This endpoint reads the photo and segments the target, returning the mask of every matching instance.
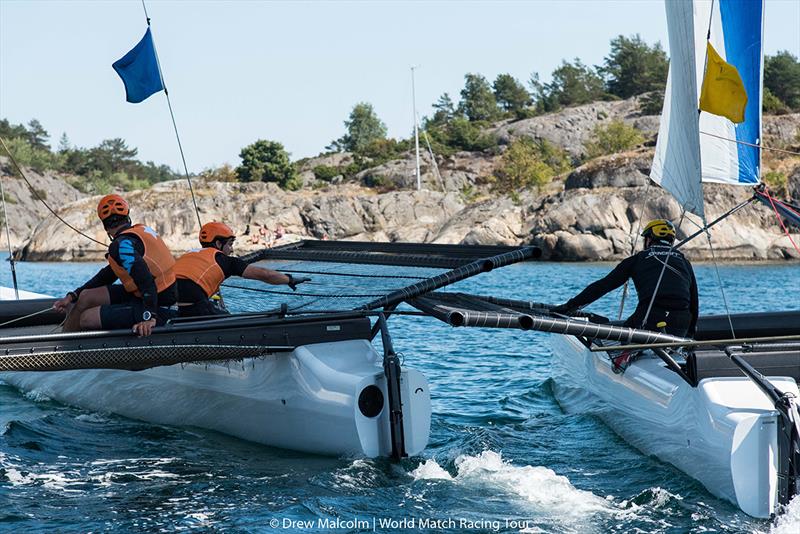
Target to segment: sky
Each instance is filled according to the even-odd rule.
[[[613,36],[640,34],[649,44],[659,40],[667,49],[667,33],[663,1],[647,0],[607,1],[351,1],[305,2],[150,0],[145,2],[190,173],[226,163],[237,166],[241,148],[261,138],[282,142],[294,159],[316,155],[345,132],[343,122],[356,102],[371,102],[392,137],[409,137],[413,128],[411,66],[416,65],[416,102],[419,116],[432,114],[431,105],[446,91],[457,101],[465,73],[481,73],[491,82],[499,73],[509,73],[525,83],[537,71],[545,82],[563,59],[579,58],[588,65],[601,64]],[[139,150],[138,158],[180,169],[181,160],[164,93],[158,93],[139,105],[126,103],[123,84],[110,66],[138,42],[147,28],[141,0],[93,1],[0,0],[0,117],[20,124],[37,118],[49,132],[54,147],[64,131],[75,146],[95,146],[104,139],[120,137]],[[800,58],[800,0],[766,0],[765,53],[788,50]]]

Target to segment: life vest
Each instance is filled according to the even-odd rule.
[[[167,246],[153,229],[144,225],[138,224],[120,232],[119,236],[126,234],[136,235],[142,242],[144,246],[143,258],[153,276],[157,290],[159,293],[174,284],[176,280],[174,270],[175,260]],[[107,260],[111,268],[122,283],[125,290],[141,298],[139,289],[130,274],[108,254]]]
[[[210,297],[218,292],[221,284],[225,279],[225,275],[222,269],[216,261],[216,254],[222,254],[222,252],[212,247],[206,247],[201,249],[188,252],[177,259],[174,269],[176,277],[191,280],[203,289],[207,296]]]

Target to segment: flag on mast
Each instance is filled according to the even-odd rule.
[[[120,59],[113,63],[112,66],[124,83],[127,103],[140,103],[153,94],[164,89],[164,85],[161,77],[150,28],[148,28],[142,39],[126,54]]]
[[[710,42],[707,42],[707,64],[700,95],[699,108],[704,111],[717,115],[726,117],[735,123],[743,123],[745,118],[745,110],[748,98],[743,82],[736,67],[726,62],[716,51]]]

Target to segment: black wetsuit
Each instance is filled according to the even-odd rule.
[[[610,292],[622,286],[628,279],[632,279],[638,295],[638,304],[636,310],[625,322],[626,326],[656,330],[658,322],[666,322],[666,332],[679,336],[694,335],[698,314],[698,296],[696,280],[690,263],[678,250],[671,250],[668,242],[660,241],[646,249],[622,261],[605,277],[591,284],[580,293],[565,304],[565,308],[577,308],[595,301]],[[652,298],[663,268],[663,275],[654,300]],[[652,299],[653,303],[645,325],[644,319]]]
[[[179,303],[184,304],[192,303],[188,306],[184,305],[179,306],[178,314],[182,317],[228,314],[227,310],[212,301],[198,284],[191,280],[184,278],[178,278],[177,283]],[[249,264],[236,257],[218,253],[214,256],[226,279],[232,276],[242,276],[245,270]]]

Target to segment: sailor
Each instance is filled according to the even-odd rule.
[[[628,279],[632,279],[637,292],[638,304],[634,312],[625,322],[625,326],[655,330],[663,330],[667,333],[682,337],[694,335],[698,314],[698,296],[696,280],[690,262],[673,245],[676,235],[675,227],[670,221],[663,219],[649,221],[641,235],[645,238],[644,250],[623,260],[605,277],[591,284],[580,293],[562,305],[555,307],[552,311],[569,315],[579,308],[591,303],[624,284]]]
[[[236,257],[231,256],[236,235],[226,224],[219,222],[210,222],[203,225],[199,234],[199,240],[202,248],[189,252],[178,258],[174,268],[178,283],[178,312],[181,317],[227,314],[227,310],[219,302],[218,292],[223,281],[231,276],[238,276],[249,279],[254,279],[274,285],[287,284],[294,292],[298,284],[311,280],[306,277],[298,277],[251,265]]]
[[[131,328],[138,336],[149,336],[156,325],[163,325],[174,313],[171,309],[177,298],[177,286],[173,268],[175,261],[167,246],[153,229],[141,224],[131,225],[129,204],[117,194],[103,196],[98,205],[97,213],[111,241],[106,256],[108,264],[86,283],[55,302],[54,307],[57,311],[69,311],[64,327],[64,331]],[[114,284],[118,279],[121,284]]]

